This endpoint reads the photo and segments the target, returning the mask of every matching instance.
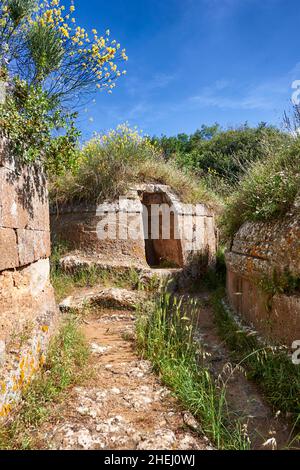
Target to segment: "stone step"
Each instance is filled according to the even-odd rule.
[[[145,295],[144,292],[138,291],[131,291],[119,288],[104,288],[98,286],[78,293],[73,296],[69,296],[60,303],[59,307],[61,311],[66,312],[73,310],[79,311],[89,306],[96,305],[113,308],[135,309],[139,303],[145,299]]]
[[[176,284],[178,278],[183,271],[182,268],[152,268],[147,265],[136,263],[129,259],[121,260],[104,259],[94,256],[90,256],[75,252],[62,257],[60,261],[60,266],[63,271],[67,273],[76,273],[85,270],[95,269],[97,271],[106,271],[112,275],[117,273],[121,275],[131,274],[130,272],[135,271],[138,275],[140,285],[145,287],[154,286],[153,282],[158,281],[157,284],[164,283],[169,281]]]

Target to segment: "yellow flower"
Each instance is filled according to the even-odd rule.
[[[64,27],[61,27],[59,28],[61,33],[62,33],[62,35],[68,38],[69,38],[69,34],[68,30]]]

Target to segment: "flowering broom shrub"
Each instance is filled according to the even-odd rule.
[[[13,152],[26,161],[32,161],[39,158],[45,162],[50,159],[49,167],[61,170],[76,160],[75,144],[78,136],[74,123],[77,115],[67,112],[72,100],[72,107],[80,102],[85,95],[99,89],[105,89],[111,93],[119,77],[127,71],[119,69],[119,63],[127,60],[126,52],[117,41],[111,39],[109,29],[101,36],[94,28],[90,33],[77,24],[74,15],[75,7],[72,1],[68,8],[58,0],[2,0],[0,7],[0,80],[7,82],[7,98],[4,104],[0,105],[0,133],[10,139]],[[50,142],[54,132],[65,128],[64,139],[60,132],[55,142]],[[54,166],[54,161],[61,157],[61,162]],[[41,116],[43,123],[38,123],[37,114]]]

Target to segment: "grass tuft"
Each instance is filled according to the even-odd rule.
[[[296,138],[292,144],[269,156],[264,160],[253,163],[250,167],[244,178],[240,181],[236,190],[228,201],[221,222],[225,233],[228,237],[232,237],[245,221],[262,221],[267,222],[285,216],[287,212],[291,209],[299,193],[300,181],[300,138]]]
[[[203,433],[209,437],[218,449],[249,449],[250,444],[246,429],[241,421],[235,416],[231,415],[227,408],[225,394],[225,385],[214,379],[208,369],[204,364],[203,352],[194,340],[194,335],[197,328],[196,321],[197,306],[193,301],[187,306],[183,307],[182,301],[172,297],[168,293],[164,293],[156,303],[148,303],[140,313],[136,326],[138,348],[141,354],[153,363],[154,368],[165,384],[173,390],[175,394],[200,422]]]
[[[263,390],[266,398],[273,407],[275,412],[279,411],[288,413],[293,415],[294,419],[299,421],[300,417],[300,370],[299,366],[293,364],[286,347],[282,346],[263,346],[256,336],[245,330],[242,330],[222,301],[226,296],[223,288],[215,292],[212,296],[212,302],[219,333],[229,347],[232,353],[232,358],[246,369],[248,377],[256,381]]]

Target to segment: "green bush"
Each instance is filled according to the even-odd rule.
[[[299,138],[290,145],[271,155],[263,161],[259,161],[251,165],[250,169],[238,185],[237,189],[228,201],[222,220],[222,224],[228,236],[232,236],[245,221],[268,221],[282,216],[288,212],[294,203],[300,188],[300,140]]]
[[[275,150],[286,145],[292,139],[289,135],[263,123],[252,129],[247,124],[236,129],[229,129],[224,131],[217,125],[210,127],[204,126],[192,135],[180,134],[176,137],[164,137],[153,140],[161,146],[166,161],[175,160],[181,168],[187,168],[205,178],[210,187],[222,194],[230,194],[232,187],[244,174],[252,162],[262,160]]]
[[[64,172],[76,164],[79,132],[75,128],[76,114],[67,111],[74,108],[74,97],[77,104],[88,93],[93,93],[98,89],[106,89],[110,94],[119,77],[127,71],[119,71],[118,64],[127,60],[126,52],[116,41],[109,38],[109,30],[102,36],[94,29],[90,34],[84,29],[78,26],[73,15],[75,8],[73,1],[66,6],[59,0],[1,0],[0,5],[0,80],[6,83],[6,92],[5,103],[0,103],[0,138],[7,138],[11,152],[20,164],[37,161],[45,166],[50,174]]]
[[[66,113],[52,105],[52,101],[43,90],[41,86],[28,85],[25,81],[15,78],[12,82],[4,105],[0,105],[0,137],[5,137],[9,139],[11,153],[18,158],[18,162],[27,164],[38,161],[42,163],[49,174],[63,173],[66,168],[72,168],[76,165],[78,153],[77,149],[79,133],[76,129],[74,122],[77,115]],[[64,129],[64,133],[54,136],[53,132]]]
[[[147,138],[142,137],[136,129],[131,129],[124,123],[107,134],[96,137],[86,144],[81,153],[78,170],[65,176],[52,179],[51,186],[51,198],[57,202],[86,201],[97,203],[105,200],[113,200],[126,192],[132,184],[143,182],[155,182],[170,185],[178,194],[184,202],[189,203],[205,202],[214,205],[218,204],[217,198],[207,189],[203,183],[189,173],[179,169],[175,162],[166,162],[161,155],[160,149]]]

